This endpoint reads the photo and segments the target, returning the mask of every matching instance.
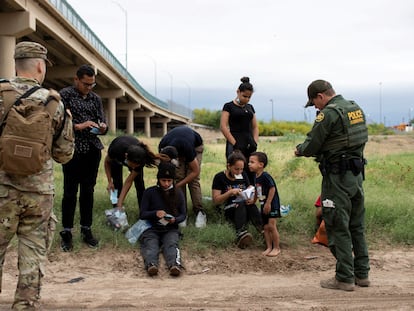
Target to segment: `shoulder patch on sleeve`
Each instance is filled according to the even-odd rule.
[[[320,122],[324,120],[324,114],[325,113],[321,112],[316,116],[315,122]]]

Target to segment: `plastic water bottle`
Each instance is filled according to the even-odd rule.
[[[284,217],[288,215],[291,209],[290,204],[286,205],[285,207],[285,205],[281,205],[280,208],[280,212],[282,217]]]
[[[118,200],[118,190],[116,189],[112,190],[110,192],[110,199],[112,204],[115,205],[117,204]]]
[[[129,243],[134,244],[136,243],[143,232],[148,229],[151,228],[151,224],[149,221],[140,219],[133,226],[129,228],[125,234],[125,237],[128,239]]]

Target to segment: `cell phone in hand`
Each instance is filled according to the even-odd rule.
[[[90,131],[91,133],[96,134],[96,135],[100,133],[100,132],[99,128],[93,127],[92,127]]]

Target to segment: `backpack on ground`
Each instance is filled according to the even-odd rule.
[[[37,98],[29,97],[41,88],[38,85],[30,89],[16,100],[17,92],[8,81],[3,80],[0,84],[0,89],[3,101],[0,105],[0,169],[7,173],[26,176],[34,174],[41,171],[45,162],[51,157],[51,148],[54,135],[53,119],[59,104],[60,96],[55,90],[50,90],[46,102]]]

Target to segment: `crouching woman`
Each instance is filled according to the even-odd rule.
[[[158,274],[160,248],[162,250],[170,275],[175,276],[179,276],[182,268],[179,246],[180,230],[179,232],[178,224],[186,219],[186,211],[184,197],[183,193],[176,189],[174,182],[175,174],[175,168],[174,164],[167,162],[161,162],[158,167],[157,180],[157,185],[148,188],[144,191],[140,211],[140,218],[151,222],[151,228],[145,231],[140,238],[141,254],[144,260],[145,268],[150,276],[154,276]]]

